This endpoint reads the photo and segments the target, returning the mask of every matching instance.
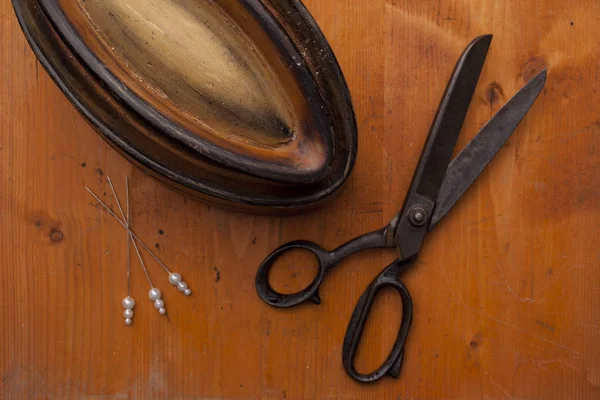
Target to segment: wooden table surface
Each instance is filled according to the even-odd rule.
[[[313,213],[291,217],[251,216],[212,207],[176,194],[142,173],[105,144],[71,106],[37,62],[18,25],[8,0],[0,4],[0,389],[1,399],[44,398],[355,399],[505,399],[547,399],[598,398],[600,394],[600,165],[599,161],[600,115],[600,3],[596,0],[482,0],[308,0],[304,1],[331,42],[348,81],[357,114],[360,140],[358,162],[349,183],[336,201]],[[393,251],[374,251],[356,255],[332,272],[322,288],[322,305],[279,310],[266,306],[257,296],[253,285],[257,266],[265,255],[284,241],[301,238],[318,241],[331,248],[359,234],[383,226],[400,206],[439,100],[457,57],[473,36],[492,32],[495,37],[459,143],[460,148],[539,68],[548,67],[548,84],[520,127],[454,210],[426,241],[418,263],[404,278],[413,296],[415,313],[400,380],[386,379],[371,385],[359,385],[346,376],[341,365],[341,347],[347,323],[356,301],[371,279],[396,256]],[[148,260],[151,276],[163,291],[169,318],[159,316],[147,298],[148,285],[138,264],[133,264],[133,295],[137,302],[133,326],[124,326],[121,302],[126,293],[124,230],[83,190],[86,184],[113,205],[106,179],[110,174],[122,195],[126,173],[132,180],[133,228],[173,270],[180,271],[195,293],[187,299],[169,285],[161,268]],[[392,344],[401,315],[399,300],[391,292],[379,297],[359,353],[360,370],[378,367]],[[278,287],[293,291],[311,276],[297,255],[291,272],[279,268],[274,274]]]

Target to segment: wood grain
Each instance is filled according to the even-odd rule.
[[[8,1],[0,3],[0,255],[0,398],[393,399],[506,399],[591,399],[600,397],[600,237],[598,233],[600,194],[599,140],[600,112],[597,99],[600,88],[600,5],[597,1],[337,0],[305,0],[332,45],[350,85],[360,130],[359,158],[349,185],[334,203],[313,213],[292,217],[262,217],[238,214],[184,198],[145,176],[107,146],[82,119],[40,67],[22,35]],[[287,240],[302,238],[318,241],[331,248],[352,237],[385,224],[401,204],[430,123],[456,58],[473,36],[493,32],[494,41],[458,146],[462,145],[543,65],[550,69],[546,88],[514,136],[448,217],[427,240],[418,264],[404,279],[414,297],[415,315],[401,378],[360,386],[345,375],[341,363],[341,346],[347,322],[359,295],[377,272],[395,257],[393,252],[375,251],[355,256],[331,273],[322,290],[323,305],[276,311],[261,302],[252,287],[257,265],[270,250]],[[125,173],[132,177],[133,228],[171,268],[181,273],[195,293],[187,299],[167,284],[165,273],[148,259],[151,275],[163,291],[169,319],[159,316],[147,299],[147,284],[137,263],[133,269],[133,294],[137,302],[134,326],[124,327],[120,302],[125,294],[125,233],[85,192],[86,184],[113,205],[105,177],[109,174],[123,194]],[[358,359],[361,370],[378,366],[391,344],[400,318],[399,301],[388,292],[379,299]],[[296,261],[296,267],[276,274],[279,286],[291,288],[308,275]]]

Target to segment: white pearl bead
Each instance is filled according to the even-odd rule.
[[[135,302],[133,298],[129,296],[128,296],[124,298],[122,302],[123,307],[127,310],[130,310],[134,308],[135,304]]]
[[[154,302],[154,305],[156,309],[159,309],[163,308],[164,304],[165,303],[161,300],[159,299]]]
[[[181,280],[182,279],[180,274],[178,273],[171,273],[169,276],[169,282],[173,285],[177,285]]]
[[[153,301],[157,300],[161,298],[161,291],[157,288],[152,288],[149,292],[149,298]]]
[[[132,318],[134,314],[133,312],[134,311],[130,309],[126,309],[123,314],[126,319],[128,319]]]
[[[184,294],[187,296],[191,295],[191,293],[192,293],[190,289],[185,289]]]
[[[177,285],[179,291],[183,291],[182,292],[186,290],[187,288],[187,284],[184,282],[179,282]]]
[[[126,325],[131,325],[132,321],[130,318],[126,318],[124,322],[125,322]]]
[[[166,309],[164,308],[160,308],[159,310],[159,314],[162,315],[164,315],[166,313]]]

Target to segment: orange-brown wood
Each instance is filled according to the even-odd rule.
[[[305,0],[330,42],[348,79],[357,115],[360,139],[358,163],[347,187],[336,201],[310,214],[291,217],[251,216],[215,208],[172,192],[130,165],[95,134],[40,67],[21,32],[8,1],[0,3],[0,339],[0,398],[397,399],[537,398],[542,399],[598,398],[600,394],[600,238],[599,231],[600,179],[599,146],[600,130],[600,4],[596,0],[480,1],[448,0]],[[254,291],[254,276],[261,259],[280,243],[299,238],[314,240],[331,248],[352,237],[385,224],[401,204],[430,123],[456,58],[472,38],[485,32],[496,35],[459,143],[460,147],[543,65],[550,71],[546,88],[520,127],[470,191],[427,240],[418,263],[405,277],[416,307],[401,378],[360,386],[345,375],[341,363],[341,347],[346,325],[358,297],[376,273],[394,258],[394,251],[374,251],[354,256],[330,274],[322,289],[322,305],[280,311],[263,304]],[[105,177],[110,174],[123,197],[125,173],[132,178],[133,228],[173,270],[180,271],[195,293],[187,299],[167,284],[164,272],[147,258],[153,280],[162,288],[169,318],[160,317],[147,299],[147,282],[134,259],[132,292],[137,302],[133,326],[124,326],[120,301],[126,295],[124,231],[84,191],[85,184],[114,205]],[[358,359],[361,371],[378,366],[391,346],[400,317],[399,301],[388,292],[378,300]],[[291,289],[309,277],[297,259],[291,271],[277,270],[278,287]]]

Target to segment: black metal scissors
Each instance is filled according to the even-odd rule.
[[[256,287],[259,295],[268,304],[277,307],[292,307],[308,300],[320,304],[318,289],[330,269],[350,255],[365,249],[395,247],[401,256],[381,272],[370,284],[360,298],[351,317],[346,333],[343,346],[343,366],[347,373],[357,381],[372,382],[387,374],[397,379],[400,373],[405,345],[412,319],[412,301],[409,291],[399,279],[400,274],[415,260],[426,234],[435,227],[483,170],[510,136],[537,98],[546,81],[546,69],[540,72],[506,103],[451,162],[451,157],[488,52],[492,36],[484,35],[473,40],[464,51],[456,65],[439,106],[402,208],[385,228],[355,238],[330,252],[312,242],[306,241],[294,241],[281,246],[268,256],[261,265],[256,276]],[[359,373],[354,366],[355,356],[365,324],[376,294],[384,287],[391,287],[397,291],[402,301],[402,317],[400,329],[390,354],[378,369],[368,374]],[[280,294],[269,285],[268,274],[276,259],[288,250],[300,248],[312,252],[319,261],[318,274],[308,287],[294,294]]]

